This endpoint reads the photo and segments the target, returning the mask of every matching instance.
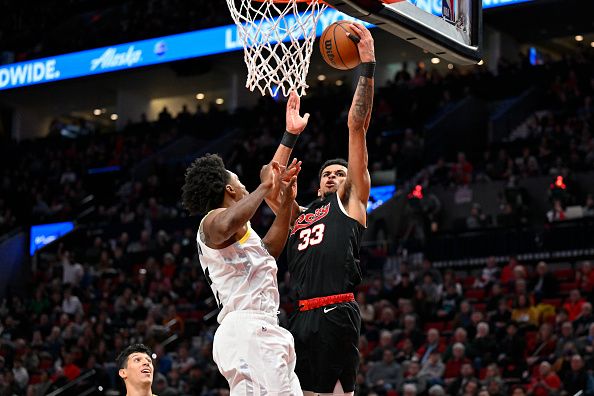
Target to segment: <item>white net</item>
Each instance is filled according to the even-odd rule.
[[[252,91],[258,88],[263,95],[268,94],[275,96],[281,91],[284,96],[288,96],[292,89],[300,96],[304,95],[307,87],[306,78],[308,72],[310,59],[316,34],[316,28],[319,17],[328,5],[318,0],[313,0],[307,3],[297,0],[287,0],[287,2],[276,3],[271,0],[226,0],[231,14],[238,28],[238,36],[244,47],[244,58],[248,71],[246,87]],[[301,11],[297,9],[300,4]]]

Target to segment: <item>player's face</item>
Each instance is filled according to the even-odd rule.
[[[120,369],[119,374],[121,378],[123,378],[126,383],[132,386],[152,385],[154,371],[151,357],[145,353],[139,352],[131,354],[128,359],[126,368]]]
[[[345,182],[347,174],[347,167],[337,164],[333,164],[326,167],[322,172],[320,181],[319,196],[323,197],[331,193],[336,192],[341,184]]]
[[[230,171],[228,171],[230,175],[230,178],[228,182],[228,185],[230,185],[235,193],[235,197],[237,201],[248,195],[249,195],[249,193],[241,182],[236,174]]]

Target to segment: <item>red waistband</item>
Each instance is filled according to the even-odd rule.
[[[299,300],[299,311],[305,311],[310,310],[322,307],[329,305],[338,303],[355,301],[354,294],[352,293],[345,293],[343,294],[339,294],[322,297],[313,298],[305,300]]]

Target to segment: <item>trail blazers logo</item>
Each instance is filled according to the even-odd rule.
[[[301,214],[297,219],[293,228],[291,235],[295,234],[299,230],[306,228],[322,219],[329,213],[330,207],[330,203],[329,203],[317,209],[316,209],[314,213]]]

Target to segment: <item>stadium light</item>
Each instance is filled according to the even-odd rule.
[[[340,80],[336,80],[335,85],[337,86],[341,86],[343,85],[343,81],[339,79]]]
[[[451,63],[449,63],[448,66],[447,66],[449,70],[453,70],[454,69],[454,65]]]
[[[584,40],[584,37],[581,35],[576,35],[575,38],[576,41],[580,42]]]
[[[93,113],[96,117],[97,116],[101,115],[102,112],[101,109],[97,109],[99,108],[95,109],[94,108]]]
[[[111,114],[110,118],[111,120],[116,121],[118,119],[118,115],[114,113],[115,114]]]
[[[317,80],[320,81],[324,81],[326,80],[326,76],[323,74],[321,74],[317,76]]]
[[[215,101],[216,104],[218,105],[222,105],[224,103],[224,99],[222,98],[217,98]]]
[[[434,58],[431,58],[431,63],[434,64],[438,64],[440,63],[440,59],[436,57],[432,57]]]
[[[205,94],[203,93],[199,93],[196,95],[196,99],[199,100],[203,100],[205,98]]]

